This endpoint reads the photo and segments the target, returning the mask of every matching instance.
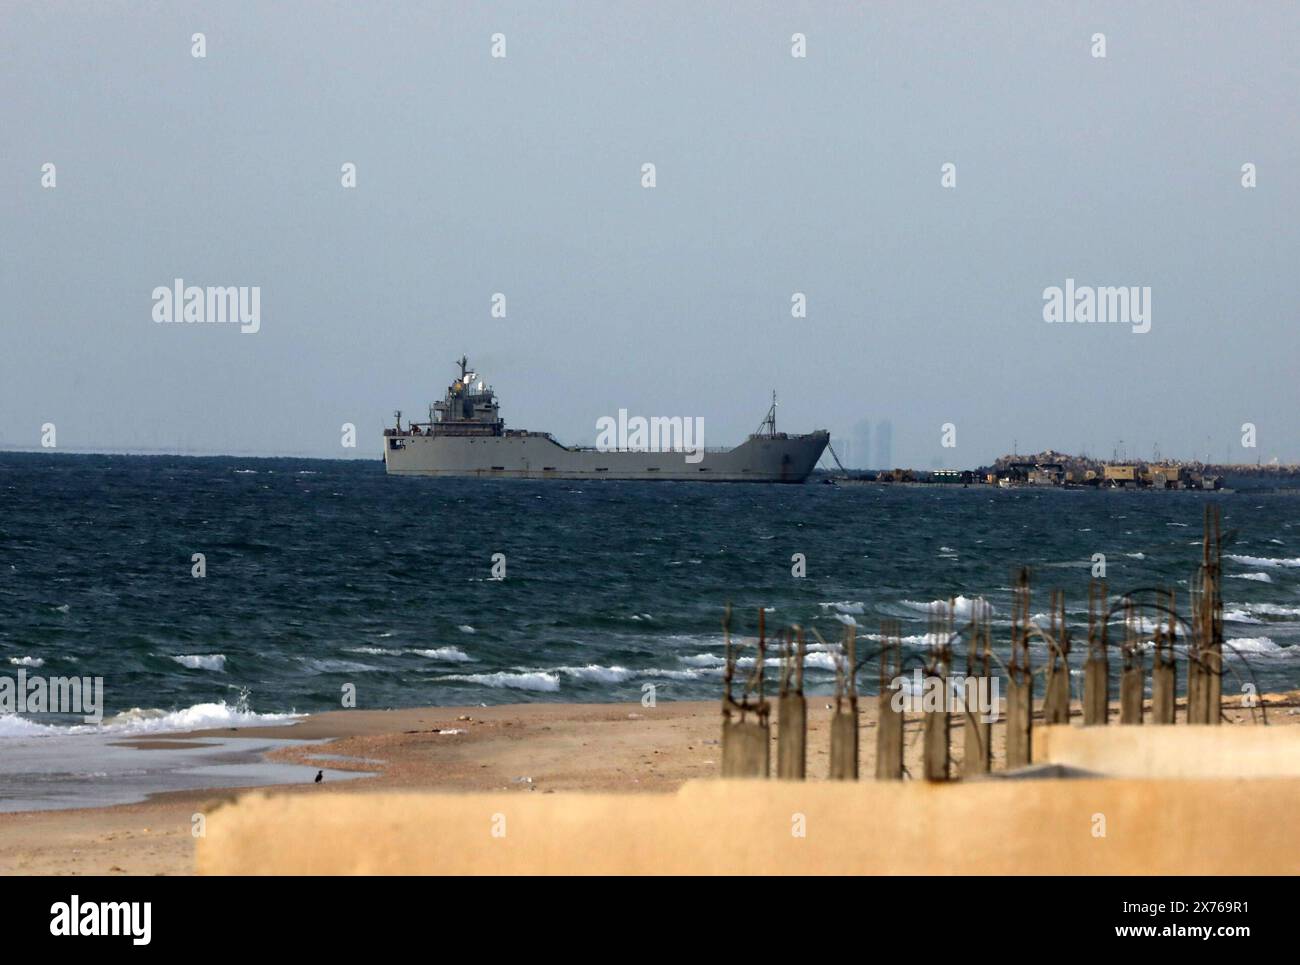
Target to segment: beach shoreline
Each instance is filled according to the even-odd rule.
[[[389,791],[673,793],[688,780],[717,777],[720,759],[720,703],[715,700],[656,703],[540,703],[324,712],[282,725],[204,730],[123,739],[116,743],[142,752],[217,739],[282,737],[296,742],[269,752],[266,759],[330,770],[368,772],[356,780],[262,786],[277,793],[348,794]],[[160,792],[138,803],[76,809],[0,813],[0,874],[193,874],[198,816],[251,790],[247,787]],[[808,697],[808,771],[811,781],[826,776],[829,740],[829,697]],[[876,699],[860,700],[861,774],[868,779],[874,770]],[[1270,726],[1300,725],[1300,691],[1264,696]],[[913,773],[919,773],[921,717],[907,716],[905,761]],[[1247,727],[1251,712],[1225,700],[1226,719]],[[1003,752],[1002,726],[994,725],[995,767]],[[952,745],[955,759],[961,755],[960,724],[954,719]]]

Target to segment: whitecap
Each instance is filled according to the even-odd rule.
[[[1260,624],[1264,622],[1256,618],[1243,610],[1232,609],[1224,611],[1223,616],[1224,621],[1248,624]]]
[[[713,654],[697,654],[693,655],[679,656],[679,661],[689,666],[708,667],[719,667],[725,665],[725,661],[723,658]]]
[[[1243,565],[1252,566],[1275,567],[1300,567],[1300,557],[1294,558],[1265,558],[1243,555],[1227,554],[1228,558]]]
[[[1300,607],[1266,603],[1249,603],[1241,605],[1241,608],[1250,613],[1268,616],[1287,617],[1300,617]]]
[[[171,655],[170,659],[190,669],[198,669],[218,671],[223,671],[226,658],[224,654],[212,654],[210,655]]]
[[[560,690],[559,678],[556,674],[541,672],[498,672],[494,673],[463,675],[449,675],[434,679],[440,681],[457,681],[497,688],[506,688],[537,691],[552,692]]]
[[[1230,654],[1243,654],[1250,656],[1289,657],[1293,649],[1281,647],[1268,637],[1261,637],[1228,639],[1225,643],[1225,651]]]
[[[29,656],[24,656],[20,657],[9,657],[9,664],[16,666],[37,668],[43,666],[45,661],[42,658]]]
[[[409,652],[428,658],[452,662],[468,662],[474,659],[460,649],[452,645],[431,649],[416,649]]]
[[[837,602],[828,602],[818,603],[823,610],[833,609],[840,614],[856,614],[860,615],[865,613],[865,603],[858,601],[841,601]]]
[[[991,616],[997,611],[982,597],[970,598],[960,594],[951,604],[952,614],[955,619],[969,619],[977,615],[985,617]],[[923,612],[936,613],[945,613],[949,611],[950,604],[948,600],[935,600],[927,602],[904,600],[904,605]]]

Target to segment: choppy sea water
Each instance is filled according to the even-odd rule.
[[[930,610],[940,601],[959,597],[958,621],[981,596],[992,606],[996,647],[1006,649],[1014,568],[1023,562],[1033,571],[1034,613],[1047,612],[1049,588],[1064,588],[1080,653],[1093,553],[1105,553],[1111,590],[1172,585],[1183,609],[1199,557],[1203,505],[1215,501],[1233,538],[1225,563],[1227,638],[1264,689],[1300,687],[1300,496],[1286,493],[1109,493],[987,489],[443,480],[387,477],[379,462],[11,454],[0,456],[0,675],[103,676],[106,732],[122,734],[279,720],[280,715],[337,709],[349,684],[360,708],[509,702],[638,700],[648,682],[662,701],[720,696],[723,606],[734,604],[737,629],[752,635],[760,607],[773,628],[797,621],[835,640],[845,620],[874,635],[882,618],[900,619],[909,650],[923,651]],[[69,719],[0,717],[0,736],[34,739],[70,725]],[[829,655],[812,653],[807,678],[813,692],[830,690]],[[791,576],[795,553],[806,557],[807,577]],[[506,579],[491,579],[497,553],[505,555]],[[194,553],[205,554],[206,577],[192,576]],[[863,689],[874,691],[877,670],[868,664]]]

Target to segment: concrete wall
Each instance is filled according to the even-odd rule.
[[[441,874],[657,873],[1086,874],[1300,874],[1300,778],[1250,780],[992,780],[967,783],[692,781],[676,794],[392,794],[388,793],[254,794],[213,811],[197,849],[197,869],[205,874]]]
[[[1252,778],[1275,777],[1300,778],[1300,727],[1273,727],[1247,726],[1236,728],[1225,725],[1216,727],[1202,726],[1132,727],[1083,727],[1055,726],[1034,728],[1034,762],[1059,764],[1113,777],[1184,778]]]

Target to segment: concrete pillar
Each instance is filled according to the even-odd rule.
[[[1070,720],[1070,699],[1068,663],[1061,657],[1055,654],[1050,658],[1044,705],[1044,719],[1046,724],[1068,724]]]
[[[1204,708],[1204,723],[1217,726],[1221,721],[1222,656],[1221,641],[1216,641],[1206,655],[1207,667],[1204,674],[1205,685]]]
[[[1187,701],[1186,724],[1202,724],[1207,723],[1205,707],[1206,690],[1204,670],[1200,662],[1200,652],[1194,645],[1188,656],[1187,685]]]
[[[1085,665],[1085,679],[1083,713],[1085,726],[1104,725],[1108,723],[1109,692],[1108,661],[1104,653],[1098,657],[1089,657]]]
[[[770,765],[769,745],[770,741],[770,728],[767,723],[751,720],[732,720],[724,718],[722,733],[722,778],[768,777]]]
[[[1159,725],[1172,725],[1175,721],[1176,698],[1175,693],[1176,673],[1173,661],[1158,657],[1152,671],[1152,723]]]
[[[990,723],[983,720],[978,712],[970,712],[963,719],[964,737],[962,776],[968,778],[989,773],[991,769],[991,748],[992,728]]]
[[[894,709],[893,704],[894,688],[885,688],[878,698],[878,715],[876,769],[876,780],[901,780],[903,773],[903,752],[904,740],[902,712]]]
[[[929,677],[926,681],[927,688],[937,686],[942,694],[941,709],[925,712],[923,719],[923,771],[925,779],[931,781],[947,781],[950,777],[950,716],[947,709],[948,694],[947,689],[948,681],[941,677]]]
[[[1144,681],[1143,665],[1139,656],[1134,664],[1124,669],[1121,676],[1120,699],[1120,724],[1125,725],[1140,725],[1143,721]]]
[[[1022,680],[1017,680],[1014,675],[1008,683],[1006,738],[1007,769],[1012,769],[1028,766],[1032,761],[1032,712],[1033,690],[1032,676],[1026,673]]]
[[[829,778],[833,780],[857,780],[859,771],[858,765],[859,749],[858,715],[855,701],[850,701],[833,713],[831,720]]]
[[[793,693],[781,696],[778,701],[778,757],[777,778],[792,780],[804,780],[806,775],[806,744],[807,722],[806,700],[802,695]]]

